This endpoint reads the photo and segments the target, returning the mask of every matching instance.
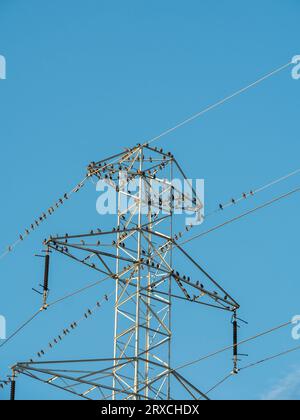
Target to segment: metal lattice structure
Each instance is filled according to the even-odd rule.
[[[207,400],[207,396],[172,367],[171,349],[172,337],[172,303],[178,299],[232,313],[234,318],[234,342],[237,343],[237,312],[239,305],[179,244],[182,233],[174,234],[174,219],[176,214],[185,211],[201,219],[203,204],[191,184],[188,195],[173,183],[174,177],[188,183],[187,178],[173,155],[147,145],[139,145],[134,148],[101,162],[92,162],[88,168],[88,177],[104,182],[114,189],[117,196],[117,225],[111,230],[105,231],[97,230],[81,234],[52,237],[45,241],[46,257],[44,292],[44,307],[47,308],[49,262],[51,253],[59,253],[104,275],[115,283],[115,311],[114,354],[112,359],[18,363],[13,369],[13,384],[15,375],[22,374],[49,384],[86,399],[122,399],[169,400],[175,398],[172,394],[172,380],[180,383],[189,398]],[[189,263],[189,274],[180,274],[180,269],[176,266],[181,257]],[[234,346],[234,372],[237,368],[238,351]],[[193,225],[187,225],[183,228],[188,232]]]

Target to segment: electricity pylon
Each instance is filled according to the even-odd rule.
[[[140,145],[104,161],[92,162],[88,167],[88,176],[109,186],[112,192],[110,205],[114,205],[113,197],[117,196],[116,203],[117,225],[111,230],[103,231],[99,229],[83,234],[52,237],[45,241],[46,251],[46,262],[44,292],[44,307],[47,307],[49,261],[50,253],[58,252],[104,275],[115,283],[114,355],[112,359],[19,363],[13,367],[13,379],[18,374],[23,374],[42,381],[87,399],[169,400],[173,398],[171,385],[172,379],[180,383],[190,399],[208,399],[207,396],[172,367],[172,307],[174,300],[179,299],[233,313],[234,317],[234,336],[237,345],[236,311],[240,308],[238,304],[178,243],[184,232],[175,233],[176,214],[188,212],[191,222],[183,227],[186,232],[193,228],[193,223],[203,218],[203,204],[173,155],[147,145]],[[176,266],[180,254],[189,263],[189,273],[182,275]],[[237,346],[234,346],[234,370],[237,370]]]

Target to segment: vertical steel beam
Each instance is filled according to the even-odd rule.
[[[139,157],[140,162],[139,167],[140,174],[139,179],[139,188],[138,219],[138,252],[137,256],[138,262],[138,275],[136,289],[136,323],[135,327],[136,331],[135,342],[135,364],[134,387],[134,393],[137,395],[139,392],[139,369],[140,363],[139,359],[140,349],[140,301],[141,279],[141,262],[140,262],[142,254],[142,230],[141,232],[142,224],[142,199],[143,181],[142,177],[143,167],[143,157],[144,149],[140,148]],[[136,399],[140,399],[137,396]]]
[[[115,297],[115,314],[114,337],[114,360],[113,381],[113,388],[114,390],[112,396],[112,400],[116,400],[116,394],[115,390],[116,386],[116,368],[118,363],[117,358],[117,354],[118,350],[117,346],[118,322],[118,307],[119,285],[119,277],[118,277],[120,270],[119,256],[120,254],[119,244],[120,238],[120,232],[118,232],[117,237],[117,250],[116,273],[117,277],[116,282],[115,288],[116,286]],[[120,227],[121,221],[121,181],[122,183],[121,176],[121,171],[119,171],[118,194],[118,216],[117,214],[118,227]]]

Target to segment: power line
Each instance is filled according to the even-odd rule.
[[[272,71],[250,84],[232,94],[217,102],[211,105],[198,113],[167,130],[163,132],[159,135],[146,142],[146,144],[150,144],[171,133],[193,121],[197,119],[208,112],[218,107],[261,83],[266,80],[284,70],[294,63],[291,61],[286,64]],[[65,194],[63,199],[61,198],[51,207],[32,223],[31,226],[19,235],[19,239],[15,241],[12,245],[8,245],[6,250],[0,255],[0,261],[4,258],[9,254],[28,236],[37,228],[46,220],[48,216],[52,215],[59,206],[63,204],[65,200],[70,198],[72,194],[78,192],[84,185],[89,176],[87,176],[68,193],[70,194]]]
[[[272,181],[267,183],[262,186],[247,193],[243,193],[239,199],[233,199],[229,202],[225,204],[220,204],[218,208],[202,218],[205,220],[219,212],[223,211],[231,206],[235,206],[249,197],[254,197],[258,193],[264,191],[269,188],[294,176],[300,173],[300,168],[294,171],[279,178],[277,178]],[[188,232],[193,228],[197,226],[191,224],[190,227],[185,230]],[[182,237],[183,233],[181,232],[173,237]],[[182,245],[189,242],[182,242],[181,246]],[[191,241],[194,239],[192,238],[187,241]],[[199,238],[197,236],[195,239]],[[176,246],[175,244],[171,246]],[[228,222],[225,223],[228,224]]]
[[[269,73],[241,89],[219,101],[211,105],[199,112],[165,131],[145,143],[147,144],[151,144],[156,141],[169,134],[186,125],[202,116],[212,110],[220,106],[234,98],[238,96],[252,88],[258,85],[264,81],[284,70],[294,63],[291,61],[270,72]]]
[[[270,206],[275,203],[291,196],[299,192],[300,192],[300,187],[297,188],[283,195],[281,195],[263,204],[244,213],[238,216],[226,221],[223,223],[213,227],[208,230],[201,233],[179,244],[180,246],[184,245],[209,234],[217,230],[230,224],[243,218],[260,210]]]
[[[0,348],[2,348],[5,346],[17,335],[28,325],[45,309],[43,308],[42,308],[34,314],[25,322],[13,333],[0,345]]]
[[[77,290],[54,301],[39,309],[39,311],[38,311],[19,327],[0,345],[0,349],[1,348],[5,346],[15,337],[27,327],[39,314],[47,309],[56,305],[68,299],[89,289],[101,284],[107,280],[112,277],[108,277],[101,280],[90,284],[83,288]]]
[[[86,320],[91,316],[92,316],[94,312],[102,307],[103,303],[109,301],[109,299],[113,296],[114,292],[109,293],[111,294],[106,294],[101,301],[98,301],[95,306],[91,309],[88,309],[81,318],[76,321],[75,321],[69,326],[64,329],[61,335],[57,335],[59,336],[53,340],[52,341],[52,345],[49,341],[48,349],[51,350],[53,349],[55,345],[62,341],[63,337],[67,336],[70,334],[71,330],[74,331],[78,327],[80,323]],[[45,349],[40,351],[35,354],[37,354],[39,358],[43,357],[46,353]]]
[[[256,367],[260,365],[287,355],[295,352],[300,350],[300,346],[299,346],[292,348],[283,352],[278,353],[272,356],[265,358],[253,363],[239,369],[239,373],[249,369],[252,368]],[[206,393],[207,395],[222,385],[229,379],[235,375],[233,372],[228,375],[222,380],[220,381]]]
[[[250,364],[240,369],[240,371],[243,371],[253,367],[255,367],[262,364],[276,359],[286,355],[300,350],[300,346],[298,346],[296,347],[283,352],[277,354],[266,358]]]
[[[209,354],[193,361],[185,364],[175,369],[176,371],[181,370],[199,363],[203,361],[207,360],[215,356],[223,353],[234,348],[255,340],[262,337],[270,334],[291,325],[294,322],[290,321],[263,332],[242,341],[237,344],[228,346]]]
[[[23,242],[32,232],[39,228],[41,224],[47,220],[49,216],[52,216],[66,201],[70,199],[72,195],[79,192],[84,186],[87,180],[91,178],[92,174],[89,174],[81,181],[68,193],[66,193],[60,198],[51,206],[36,219],[34,221],[29,227],[19,234],[19,238],[12,244],[7,246],[7,248],[0,256],[0,261],[4,258],[14,250],[16,246]],[[109,165],[104,163],[102,170],[107,168]],[[113,156],[113,159],[123,154],[121,152],[120,154]]]
[[[71,331],[74,331],[79,325],[83,321],[89,318],[96,310],[101,308],[103,303],[107,301],[111,298],[114,293],[113,292],[104,296],[103,301],[98,301],[96,305],[92,310],[88,309],[85,313],[83,317],[71,323],[71,325],[64,329],[61,335],[60,335],[52,341],[52,345],[49,341],[49,350],[51,350],[60,342],[61,342],[64,337],[69,335]],[[9,341],[13,338],[26,327],[29,323],[35,319],[38,314],[43,310],[41,309],[32,317],[12,334],[9,339],[4,342],[1,347],[5,345],[7,341]],[[41,350],[36,353],[40,359],[45,356],[46,352],[45,350]],[[0,381],[0,383],[9,384],[9,381]],[[57,303],[62,300],[55,302]],[[51,306],[55,305],[53,303]]]
[[[231,372],[230,374],[225,377],[225,378],[220,381],[213,387],[208,391],[207,390],[206,395],[208,395],[209,394],[222,385],[226,382],[228,382],[226,381],[235,375]]]
[[[96,282],[94,282],[80,289],[74,291],[60,298],[53,302],[51,302],[46,306],[48,307],[52,307],[57,304],[70,298],[81,293],[94,287],[103,283],[109,279],[111,279],[111,276],[107,276],[107,277]]]
[[[29,227],[19,234],[19,238],[11,245],[7,246],[7,249],[0,256],[0,261],[4,258],[9,254],[21,243],[38,228],[39,228],[41,224],[45,222],[48,218],[54,214],[58,208],[62,206],[66,201],[70,199],[73,194],[78,192],[82,189],[86,182],[89,177],[85,177],[82,181],[73,188],[69,193],[65,193],[63,197],[60,198],[37,218],[33,222]]]
[[[168,245],[165,245],[163,248],[168,246],[170,248],[174,248],[182,246],[187,244],[195,240],[207,235],[228,225],[260,210],[270,206],[275,203],[289,197],[290,196],[299,192],[300,192],[300,187],[287,193],[279,196],[265,203],[238,216],[228,220],[203,232],[188,239],[180,243],[173,242]],[[178,236],[182,237],[182,233],[174,236]]]
[[[228,202],[225,204],[220,204],[219,207],[204,217],[204,219],[206,219],[216,213],[226,209],[227,208],[234,206],[240,202],[250,197],[254,197],[255,195],[268,189],[275,185],[277,185],[282,182],[287,180],[299,174],[300,174],[300,168],[279,178],[277,178],[258,188],[251,190],[247,193],[243,193],[240,198],[233,198]]]

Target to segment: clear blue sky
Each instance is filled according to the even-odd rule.
[[[86,165],[93,160],[99,160],[155,135],[220,98],[240,88],[300,53],[299,28],[299,0],[226,0],[151,0],[86,0],[0,0],[0,53],[7,58],[7,81],[0,81],[1,195],[1,220],[0,247],[5,248],[36,217],[84,176]],[[300,81],[295,81],[288,70],[161,141],[162,146],[173,152],[191,177],[206,179],[206,206],[208,211],[218,203],[298,168],[300,147],[298,131],[300,98]],[[299,195],[185,247],[234,295],[241,305],[241,316],[250,323],[240,331],[242,339],[287,320],[300,313],[299,254]],[[43,239],[53,233],[83,232],[106,223],[95,212],[97,193],[90,184],[14,252],[0,263],[1,282],[0,314],[7,316],[8,334],[40,307],[40,298],[30,290],[43,280],[42,261],[33,256],[40,251]],[[231,343],[230,319],[213,311],[178,303],[174,309],[174,326],[173,366],[178,365]],[[13,363],[29,359],[72,321],[81,317],[86,308],[114,287],[108,283],[45,314],[0,352],[0,377],[5,376]],[[278,391],[280,396],[300,399],[299,353],[241,374],[216,391],[211,398],[260,399]],[[48,356],[48,359],[112,356],[112,305],[108,304]],[[94,275],[58,257],[51,271],[53,298],[96,279]],[[184,374],[205,392],[231,370],[230,354],[186,370]],[[242,348],[249,356],[242,364],[296,346],[290,329]],[[27,399],[65,398],[69,397],[22,377],[18,384],[17,397]],[[257,197],[253,202],[207,222],[207,227],[300,184],[300,176]],[[9,395],[0,391],[0,400]]]

